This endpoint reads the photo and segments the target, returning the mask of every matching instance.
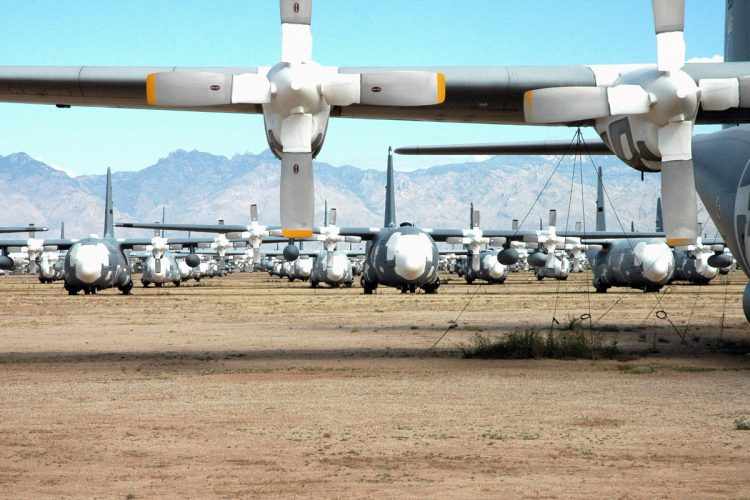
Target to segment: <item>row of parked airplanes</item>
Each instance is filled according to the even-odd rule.
[[[323,284],[335,287],[352,285],[358,276],[365,294],[371,294],[381,285],[413,293],[420,289],[427,293],[436,293],[440,285],[440,272],[454,272],[469,282],[503,283],[511,271],[533,270],[539,280],[546,278],[565,280],[570,273],[591,269],[595,290],[603,293],[612,287],[631,287],[653,293],[674,280],[703,285],[737,265],[734,258],[721,241],[711,241],[700,237],[697,244],[684,249],[673,249],[665,243],[659,201],[655,231],[651,233],[627,232],[607,232],[602,174],[599,168],[596,231],[586,233],[579,222],[574,231],[558,231],[556,210],[550,211],[549,227],[531,231],[521,230],[516,220],[510,230],[484,230],[480,227],[479,212],[471,205],[469,229],[425,229],[406,223],[396,224],[393,155],[389,150],[384,225],[380,228],[340,227],[336,225],[336,209],[326,210],[324,224],[315,229],[313,237],[295,241],[282,236],[281,229],[259,223],[257,205],[252,205],[250,225],[227,225],[221,221],[214,225],[153,223],[114,223],[111,172],[107,172],[104,235],[75,240],[61,235],[60,239],[0,239],[0,269],[12,270],[26,264],[38,273],[42,282],[64,281],[66,290],[73,295],[83,292],[89,294],[112,287],[128,295],[133,287],[133,273],[140,271],[143,286],[179,285],[183,280],[222,275],[231,270],[262,270],[292,280],[307,280],[313,288]],[[155,230],[154,237],[119,239],[115,237],[115,226]],[[0,228],[2,232],[47,230],[34,226],[19,228]],[[188,237],[165,237],[165,231],[188,232]],[[216,233],[214,237],[193,237],[191,233]],[[340,243],[349,243],[349,251],[339,249]],[[364,249],[352,250],[354,243],[364,244]],[[452,247],[439,249],[438,242]],[[277,245],[275,250],[268,250],[268,244]]]

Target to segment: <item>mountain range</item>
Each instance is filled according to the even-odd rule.
[[[413,222],[423,227],[467,227],[471,201],[481,211],[483,228],[509,228],[513,218],[522,219],[524,228],[538,228],[540,218],[546,222],[548,209],[558,209],[558,227],[573,226],[585,216],[587,229],[594,229],[596,186],[595,168],[591,160],[559,162],[558,158],[533,156],[490,157],[481,161],[437,165],[426,169],[396,173],[397,220]],[[279,165],[270,151],[226,157],[203,152],[178,150],[140,170],[113,173],[113,191],[116,220],[150,222],[160,220],[164,206],[167,221],[177,223],[214,223],[220,218],[234,224],[248,223],[250,203],[258,203],[262,223],[271,225],[279,223]],[[33,222],[57,231],[61,221],[65,221],[67,237],[76,237],[102,232],[105,183],[105,167],[101,175],[72,177],[23,153],[0,156],[0,199],[4,208],[0,213],[0,224],[22,224]],[[322,222],[324,200],[337,209],[339,225],[380,226],[383,220],[385,171],[315,162],[316,219]],[[630,228],[631,220],[639,230],[653,230],[659,182],[658,174],[646,175],[642,182],[640,174],[613,158],[602,157],[593,160],[603,167],[607,194],[608,229]],[[124,236],[144,233],[120,232]]]

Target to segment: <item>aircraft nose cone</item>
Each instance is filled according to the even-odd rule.
[[[495,279],[498,279],[504,276],[505,267],[498,263],[496,264],[491,266],[490,271],[490,276]]]
[[[644,277],[650,281],[659,284],[663,283],[668,279],[673,258],[671,251],[660,251],[654,248],[651,252],[648,253],[643,263]]]
[[[399,254],[396,258],[395,267],[396,273],[403,278],[407,280],[415,280],[423,274],[425,270],[426,263],[425,259],[417,255],[409,254]]]
[[[76,265],[76,276],[78,280],[85,284],[92,284],[98,280],[101,274],[101,265],[97,262],[89,260],[82,261],[79,261]]]
[[[344,274],[344,270],[341,266],[333,265],[327,271],[328,277],[330,281],[336,282],[342,279]]]

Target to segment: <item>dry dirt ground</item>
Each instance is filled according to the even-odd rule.
[[[538,282],[526,275],[515,275],[503,286],[469,286],[455,281],[442,287],[439,295],[403,296],[389,289],[364,297],[360,289],[314,290],[259,274],[243,274],[176,288],[136,290],[131,298],[108,292],[93,296],[68,297],[59,284],[42,286],[29,277],[0,277],[0,498],[81,497],[114,498],[368,497],[694,498],[750,498],[750,431],[736,430],[735,419],[750,415],[750,331],[741,312],[742,275],[707,287],[673,287],[659,297],[630,290],[591,295],[582,275],[564,283]],[[494,336],[520,329],[549,330],[554,315],[562,326],[590,310],[596,335],[632,354],[617,360],[463,360],[458,349],[477,335]],[[663,309],[675,326],[653,314]],[[455,325],[434,349],[430,348],[451,325]]]

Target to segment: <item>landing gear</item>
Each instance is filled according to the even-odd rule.
[[[129,280],[127,284],[118,288],[123,295],[130,295],[134,285],[132,280]]]
[[[180,281],[174,281],[173,283],[175,287],[180,287],[181,283]]]
[[[149,287],[151,283],[147,281],[143,280],[145,281],[142,281],[142,284],[144,288],[148,288]]]
[[[422,287],[426,294],[436,294],[441,283],[440,282],[439,278],[434,282],[436,283],[425,285]]]
[[[644,293],[658,293],[662,289],[662,285],[647,285],[644,289]]]
[[[350,282],[346,282],[345,285],[346,288],[352,288],[353,284],[353,281],[348,281]]]
[[[319,282],[315,281],[311,281],[311,288],[316,289],[314,288],[318,288],[319,284]]]
[[[163,283],[154,283],[155,287],[157,288],[161,288],[163,287]]]
[[[743,309],[746,317],[749,322],[750,320],[750,284],[748,284],[745,289],[743,297]]]
[[[67,282],[64,285],[65,290],[67,291],[70,296],[74,296],[78,294],[80,290],[78,288],[70,286]]]
[[[377,288],[377,283],[371,283],[367,281],[363,276],[361,279],[361,284],[365,295],[372,295]]]
[[[594,287],[597,293],[603,294],[607,293],[609,287],[606,286],[599,283],[594,283]]]

